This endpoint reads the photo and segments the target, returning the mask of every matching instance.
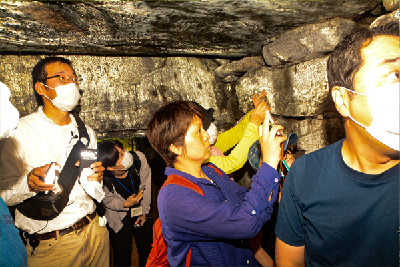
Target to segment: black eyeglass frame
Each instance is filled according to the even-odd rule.
[[[63,76],[67,76],[68,75],[57,74],[59,75],[49,76],[51,77],[47,77],[43,80],[47,80],[49,79],[58,77],[60,82],[67,83],[69,80],[70,81],[77,83],[81,82],[83,79],[78,77],[74,78],[73,79],[71,75],[69,79],[68,80],[68,81],[66,81],[61,80],[62,75]]]

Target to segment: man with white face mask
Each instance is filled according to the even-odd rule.
[[[370,29],[360,29],[345,38],[338,44],[328,60],[327,71],[330,93],[338,111],[343,117],[346,136],[343,140],[307,155],[301,157],[294,162],[284,183],[276,227],[276,262],[278,266],[398,266],[399,190],[399,22],[395,21]]]
[[[26,247],[28,254],[28,266],[109,266],[109,245],[108,232],[105,226],[100,226],[93,197],[89,192],[89,183],[102,183],[104,168],[99,161],[92,164],[89,176],[76,172],[78,161],[73,158],[72,167],[68,160],[72,154],[77,155],[75,148],[81,143],[84,148],[97,149],[97,141],[93,130],[82,122],[78,117],[74,117],[70,112],[78,103],[80,97],[78,79],[70,61],[60,57],[51,57],[43,59],[35,65],[32,72],[33,84],[39,104],[37,111],[20,119],[16,130],[12,131],[1,152],[1,171],[0,190],[1,196],[8,206],[16,206],[15,219],[16,226],[22,231],[27,242]],[[48,184],[43,181],[52,161],[61,168],[69,171],[65,177],[61,171],[58,185],[70,181],[69,191],[66,185],[63,189],[67,192],[66,204],[60,211],[55,208],[57,215],[51,219],[42,219],[47,215],[39,211],[35,216],[29,216],[21,210],[21,206],[40,196],[56,189],[55,184]],[[34,209],[38,204],[28,204]],[[68,175],[75,172],[77,175]]]

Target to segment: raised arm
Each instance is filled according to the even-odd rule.
[[[261,102],[255,109],[253,109],[250,113],[249,123],[248,123],[243,135],[239,142],[229,155],[225,156],[213,156],[208,160],[221,169],[227,174],[231,173],[241,168],[245,164],[250,146],[259,138],[258,132],[258,128],[264,120],[266,111],[268,107],[265,102]]]

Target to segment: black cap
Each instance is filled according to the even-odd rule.
[[[205,109],[199,104],[193,101],[192,102],[198,105],[202,110],[204,114],[205,118],[203,122],[203,127],[207,132],[207,130],[210,126],[213,119],[213,114],[214,110],[213,108]]]

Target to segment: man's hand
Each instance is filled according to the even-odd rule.
[[[123,202],[123,207],[128,208],[132,206],[137,205],[139,203],[143,196],[143,190],[142,190],[137,193],[139,194],[134,194],[128,197],[124,203]]]
[[[90,166],[91,168],[94,172],[92,175],[88,176],[88,180],[91,181],[96,181],[100,182],[103,178],[103,171],[106,169],[102,166],[102,162],[99,161],[99,162],[92,163]]]
[[[270,113],[268,110],[265,115],[265,119],[262,128],[262,132],[259,141],[261,146],[262,154],[262,160],[268,164],[272,167],[276,169],[281,159],[281,143],[288,138],[287,137],[281,136],[277,136],[277,132],[283,129],[283,127],[279,125],[272,126],[271,132],[269,129]]]
[[[250,115],[249,122],[251,122],[258,126],[260,126],[263,122],[265,118],[266,111],[270,109],[269,108],[267,104],[263,101],[260,103],[258,103],[257,107],[251,111]]]
[[[266,96],[268,94],[264,91],[266,90],[264,88],[263,90],[259,96],[257,96],[257,93],[254,93],[253,97],[252,95],[252,100],[255,108],[257,108],[257,107],[259,104],[260,99]]]
[[[145,223],[146,219],[146,214],[142,214],[142,215],[138,217],[135,223],[136,224],[140,224],[142,227],[144,223]]]
[[[46,184],[44,181],[45,176],[46,178],[46,174],[50,166],[50,164],[46,164],[46,165],[32,169],[28,174],[27,177],[28,186],[30,191],[33,192],[38,192],[43,191],[52,190],[54,191],[56,189],[54,184]]]

